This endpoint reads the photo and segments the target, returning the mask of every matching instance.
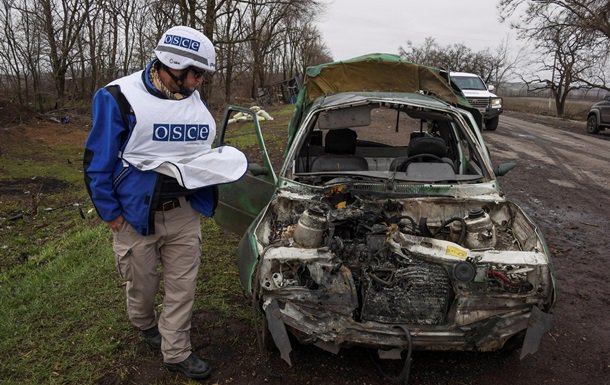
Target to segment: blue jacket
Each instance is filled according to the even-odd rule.
[[[142,235],[154,234],[154,209],[158,205],[161,183],[160,174],[153,171],[141,171],[130,165],[124,165],[119,155],[126,145],[137,118],[132,112],[125,114],[125,106],[129,107],[124,97],[123,112],[117,100],[105,87],[96,92],[93,101],[93,126],[86,142],[84,160],[85,184],[99,216],[103,221],[111,221],[120,215]],[[209,217],[213,215],[217,200],[217,191],[215,186],[189,191],[189,200],[193,208],[202,214]],[[161,98],[166,98],[155,89],[148,77],[151,61],[143,73],[142,80],[151,94]],[[123,121],[126,116],[127,122]]]

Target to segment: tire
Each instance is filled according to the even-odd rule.
[[[494,131],[497,129],[499,122],[499,116],[497,116],[495,117],[485,121],[485,130]]]
[[[598,124],[596,115],[592,114],[587,118],[587,132],[591,134],[595,134],[599,132],[600,129]]]

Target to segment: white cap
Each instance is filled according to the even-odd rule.
[[[159,41],[157,46],[154,51],[158,59],[164,64],[170,68],[177,69],[184,69],[190,66],[196,67],[209,72],[214,72],[215,68],[216,54],[212,42],[202,33],[192,28],[185,26],[177,26],[171,28],[164,33]]]

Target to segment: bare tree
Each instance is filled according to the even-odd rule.
[[[200,30],[213,41],[217,49],[217,75],[207,78],[201,94],[207,98],[209,91],[224,90],[224,100],[228,101],[236,94],[256,96],[257,89],[303,72],[304,66],[330,60],[330,55],[312,21],[320,8],[318,0],[39,0],[1,0],[0,17],[3,33],[0,38],[0,80],[4,88],[11,87],[11,93],[22,103],[29,103],[31,94],[35,95],[39,109],[48,108],[49,98],[42,98],[46,94],[55,96],[55,107],[62,107],[70,97],[89,99],[96,89],[114,78],[143,67],[153,56],[153,50],[164,30],[175,25],[188,25]],[[47,79],[51,79],[50,88]]]
[[[13,76],[15,80],[16,85],[14,90],[20,103],[23,103],[22,84],[21,86],[22,76],[22,68],[20,64],[21,61],[17,54],[18,50],[17,44],[24,39],[16,37],[14,15],[15,17],[15,10],[10,1],[2,0],[2,9],[0,9],[0,22],[2,22],[3,28],[3,35],[4,37],[1,42],[3,48],[0,53],[5,64],[1,70],[8,76]]]
[[[218,23],[216,45],[219,48],[217,60],[217,69],[224,84],[224,101],[229,102],[232,97],[232,92],[233,82],[237,73],[241,72],[246,70],[245,60],[239,60],[246,55],[240,55],[240,51],[243,52],[246,43],[248,39],[247,31],[243,27],[246,22],[245,6],[234,0],[226,0],[218,18]]]
[[[566,100],[571,91],[583,88],[591,88],[578,80],[595,66],[594,62],[588,54],[586,49],[589,45],[589,35],[583,32],[575,33],[571,30],[557,26],[553,29],[547,28],[541,32],[546,36],[540,38],[537,48],[540,52],[539,63],[536,74],[527,79],[522,78],[531,90],[549,89],[554,97],[558,117],[564,115]]]
[[[36,23],[29,21],[33,19],[32,14],[24,13],[22,16],[22,20],[20,28],[23,32],[23,36],[30,37],[23,40],[23,45],[20,49],[20,55],[28,70],[31,80],[30,84],[35,104],[38,110],[42,112],[44,109],[44,100],[41,89],[42,85],[42,69],[43,55],[42,48],[43,44],[40,32],[37,28]],[[25,92],[27,101],[29,102],[29,88],[27,85]],[[26,85],[28,81],[26,76]]]
[[[517,16],[519,20],[511,25],[519,31],[519,38],[532,42],[538,46],[546,46],[553,45],[553,41],[559,30],[565,36],[570,36],[569,41],[572,47],[577,36],[579,53],[571,53],[567,56],[578,55],[585,63],[577,63],[578,70],[572,73],[569,77],[573,83],[578,83],[587,87],[604,89],[610,91],[610,70],[607,65],[610,58],[610,2],[603,0],[502,0],[498,6],[504,21],[513,16]],[[553,60],[558,65],[553,67],[554,71],[565,72],[568,68],[564,66],[560,60]],[[547,54],[563,58],[563,52],[547,49]],[[544,58],[548,62],[550,58]]]
[[[400,46],[398,50],[400,56],[404,59],[417,64],[429,66],[441,67],[445,67],[444,59],[440,53],[441,48],[433,37],[426,37],[423,44],[419,47],[414,45],[412,41],[407,41],[406,47]]]
[[[30,95],[33,95],[35,103],[40,111],[44,109],[41,87],[44,54],[42,50],[42,44],[41,33],[35,19],[35,14],[40,11],[38,2],[30,5],[27,0],[15,1],[3,0],[0,12],[0,22],[3,26],[3,34],[0,40],[0,69],[14,85],[10,93],[17,96],[18,103],[26,104],[31,102]]]
[[[492,82],[499,85],[515,66],[519,59],[511,57],[507,40],[503,41],[493,52],[488,49],[476,52],[462,44],[455,44],[442,47],[436,43],[435,39],[431,37],[427,37],[421,46],[416,46],[409,40],[406,47],[399,46],[399,55],[406,60],[419,64],[441,68],[450,71],[475,73],[482,77],[486,82]]]
[[[281,54],[282,39],[288,29],[287,21],[291,19],[298,18],[315,12],[320,4],[315,0],[248,0],[250,20],[249,38],[252,57],[252,67],[253,75],[251,85],[251,93],[252,97],[256,97],[258,87],[265,84],[268,72],[266,67],[272,60],[276,56]]]
[[[516,54],[512,54],[510,47],[508,35],[491,55],[491,63],[489,75],[491,76],[486,81],[495,85],[496,89],[500,89],[503,82],[509,76],[514,74],[517,67],[522,63],[523,59],[521,55],[522,51],[517,49]]]
[[[39,0],[42,12],[38,15],[38,20],[44,33],[49,49],[48,57],[52,69],[57,96],[57,107],[61,107],[64,101],[65,81],[65,77],[69,66],[75,55],[73,48],[81,31],[86,15],[89,10],[85,8],[85,4],[77,0],[62,0],[58,3],[52,0]]]
[[[606,39],[610,39],[610,3],[606,0],[501,0],[498,6],[502,18],[506,19],[522,10],[521,19],[522,25],[516,27],[522,28],[531,23],[538,24],[538,16],[542,13],[547,13],[550,9],[558,11],[558,17],[553,20],[549,20],[545,27],[574,28],[598,35],[605,36]]]
[[[301,30],[301,33],[295,42],[294,53],[294,59],[296,67],[296,73],[291,73],[290,77],[299,74],[304,74],[307,67],[331,61],[332,59],[330,52],[324,43],[320,34],[316,27],[312,24],[305,24]]]
[[[279,55],[281,60],[281,68],[283,79],[293,78],[295,76],[304,74],[306,67],[326,62],[332,61],[332,56],[330,52],[323,41],[321,34],[314,23],[315,13],[308,15],[289,15],[284,21],[286,28],[283,38],[282,55]]]

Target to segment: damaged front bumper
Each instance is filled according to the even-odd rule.
[[[417,327],[401,325],[393,325],[370,321],[359,322],[344,316],[327,312],[313,311],[289,302],[280,303],[275,299],[267,302],[265,308],[267,323],[275,344],[279,349],[283,359],[291,365],[289,354],[291,348],[287,328],[302,344],[313,344],[325,350],[336,354],[342,347],[359,346],[378,349],[381,358],[399,358],[401,352],[410,348],[416,350],[427,350],[476,351],[481,352],[498,350],[503,347],[507,340],[514,336],[523,336],[519,333],[526,330],[521,356],[536,353],[542,336],[550,329],[552,322],[552,315],[541,311],[536,307],[495,316],[488,319],[463,326],[452,325]],[[410,338],[406,337],[406,332],[410,333]]]
[[[267,249],[260,264],[256,277],[260,285],[260,296],[269,330],[284,359],[290,364],[289,353],[291,349],[288,331],[304,344],[312,344],[336,354],[342,347],[359,346],[378,349],[381,357],[397,358],[403,350],[495,351],[502,348],[510,338],[517,339],[516,347],[523,345],[522,356],[536,351],[543,335],[550,329],[552,315],[541,310],[547,303],[552,284],[544,255],[537,251],[525,252],[515,251],[499,253],[493,250],[474,252],[447,241],[397,234],[388,237],[384,236],[384,243],[393,249],[384,249],[395,257],[405,249],[411,250],[410,259],[406,254],[396,258],[406,260],[404,267],[394,269],[391,278],[385,277],[382,267],[349,266],[325,248],[307,249],[280,246]],[[486,272],[499,270],[499,260],[518,268],[506,274],[527,277],[527,286],[495,286]],[[464,266],[463,258],[472,261],[474,272],[468,282],[459,282],[454,268]],[[386,280],[393,280],[393,285],[382,285]]]

